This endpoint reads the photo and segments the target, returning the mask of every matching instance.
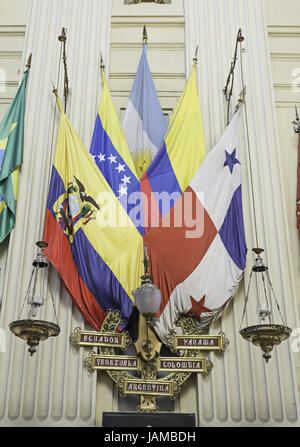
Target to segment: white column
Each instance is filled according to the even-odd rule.
[[[69,80],[72,93],[68,102],[67,113],[88,150],[91,139],[101,92],[100,63],[100,51],[108,66],[111,7],[111,0],[32,0],[29,8],[23,68],[29,53],[33,54],[27,92],[24,159],[21,171],[16,226],[10,238],[4,288],[3,307],[0,327],[6,330],[6,353],[0,353],[0,425],[83,426],[95,426],[96,375],[89,376],[82,366],[82,362],[87,352],[77,351],[70,347],[69,338],[71,331],[77,326],[84,327],[83,319],[71,301],[54,269],[50,269],[49,279],[56,301],[61,332],[58,337],[41,343],[36,354],[30,358],[25,343],[12,335],[7,325],[17,318],[23,302],[28,284],[32,260],[36,253],[35,241],[42,239],[49,182],[59,117],[57,110],[54,117],[55,99],[52,92],[51,81],[57,82],[60,45],[58,38],[63,26],[67,28],[67,59]],[[52,305],[48,300],[44,310],[44,318],[55,322]],[[59,94],[63,98],[63,70],[61,64]]]
[[[233,56],[237,31],[241,27],[245,37],[244,72],[247,89],[246,102],[247,106],[254,195],[258,230],[259,245],[266,250],[265,255],[276,294],[288,324],[292,328],[299,326],[297,299],[295,289],[284,198],[277,131],[267,35],[262,0],[185,0],[186,24],[187,68],[191,66],[191,58],[195,45],[199,43],[199,59],[198,82],[207,150],[215,144],[225,128],[226,106],[223,91]],[[246,285],[242,284],[233,304],[227,311],[222,321],[216,323],[211,329],[212,334],[222,329],[230,340],[230,347],[223,357],[212,354],[214,366],[211,378],[198,378],[199,416],[199,425],[279,425],[299,424],[299,397],[298,386],[300,378],[296,376],[296,369],[299,364],[298,354],[291,350],[292,337],[273,351],[272,358],[266,366],[262,357],[262,351],[243,340],[239,334],[239,329]],[[243,186],[244,213],[248,251],[245,280],[248,285],[250,269],[254,259],[251,249],[256,245],[250,183],[250,166],[246,139],[245,116],[243,111],[241,118],[241,141],[243,152],[244,173]],[[249,301],[248,322],[255,325],[256,300],[253,294]],[[237,63],[236,71],[234,105],[242,86]]]

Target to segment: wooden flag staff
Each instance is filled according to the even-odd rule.
[[[238,45],[242,43],[244,39],[241,28],[240,30],[239,28],[236,40],[235,50],[233,59],[227,79],[225,87],[223,91],[225,95],[227,104],[227,125],[229,124],[230,120],[229,113],[230,115],[230,104],[231,98],[233,94],[234,78],[235,68],[238,55]]]

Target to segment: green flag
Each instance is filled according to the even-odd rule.
[[[0,124],[0,244],[9,235],[15,224],[16,207],[17,201],[19,173],[20,165],[22,164],[23,156],[24,124],[25,98],[26,86],[28,75],[28,69],[24,74],[23,80],[13,100]]]

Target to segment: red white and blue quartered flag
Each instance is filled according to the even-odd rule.
[[[160,103],[154,85],[147,59],[147,46],[145,43],[130,96],[123,120],[123,128],[130,151],[132,155],[139,178],[143,175],[153,159],[163,145],[163,139],[167,129],[167,124],[161,109]]]
[[[162,290],[162,303],[157,316],[159,320],[155,330],[165,343],[170,334],[176,327],[176,322],[181,314],[195,315],[197,324],[201,331],[220,315],[237,290],[245,268],[247,251],[245,237],[242,204],[241,171],[242,172],[238,140],[238,111],[220,140],[204,159],[190,184],[180,199],[162,221],[162,227],[154,228],[144,236],[144,242],[149,250],[154,283]],[[180,214],[182,218],[179,225]]]

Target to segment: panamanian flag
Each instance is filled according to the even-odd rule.
[[[163,219],[160,228],[152,228],[144,237],[144,243],[148,248],[150,256],[153,281],[162,291],[162,303],[157,315],[159,319],[156,330],[162,341],[166,342],[181,314],[194,315],[200,331],[207,327],[213,320],[220,316],[237,290],[245,268],[247,251],[243,219],[241,177],[242,170],[238,139],[238,111],[220,140],[204,159],[188,187],[172,209]],[[177,221],[181,214],[183,218],[180,226]]]
[[[148,63],[147,58],[147,46],[145,43],[130,96],[123,120],[123,128],[130,151],[133,158],[138,176],[140,179],[162,146],[164,136],[167,130],[167,124],[161,109],[160,103],[155,88]]]

